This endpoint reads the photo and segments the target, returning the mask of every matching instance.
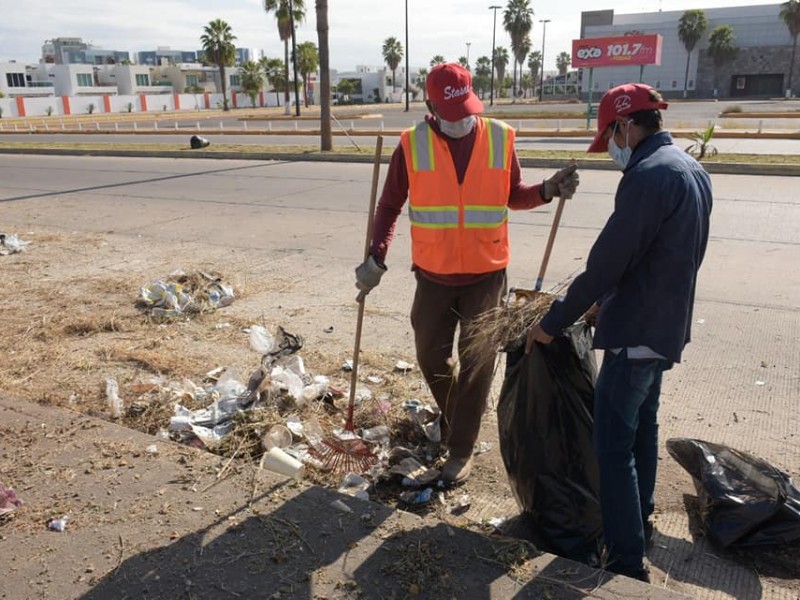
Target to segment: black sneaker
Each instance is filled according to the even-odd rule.
[[[641,581],[647,583],[651,583],[649,570],[645,567],[637,568],[632,568],[622,564],[617,563],[606,566],[607,571]]]

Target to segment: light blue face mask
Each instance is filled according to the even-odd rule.
[[[608,152],[611,159],[620,169],[625,170],[630,160],[632,154],[632,150],[629,146],[629,134],[631,121],[628,121],[628,128],[626,132],[626,145],[624,148],[620,148],[616,143],[614,137],[616,133],[618,124],[615,123],[614,130],[608,142]]]
[[[464,137],[470,133],[475,126],[476,118],[473,114],[458,121],[450,122],[439,118],[439,127],[442,133],[451,138],[456,139]]]

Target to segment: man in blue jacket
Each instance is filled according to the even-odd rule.
[[[616,193],[614,210],[591,250],[584,273],[575,278],[564,297],[556,301],[542,320],[528,331],[527,350],[535,342],[547,344],[588,310],[597,314],[594,347],[606,351],[595,388],[594,439],[600,471],[600,495],[609,570],[649,582],[644,556],[653,534],[654,493],[658,455],[657,413],[663,372],[679,361],[684,347],[689,342],[697,276],[707,245],[712,199],[710,177],[698,162],[674,145],[670,133],[662,129],[661,111],[668,106],[657,91],[643,84],[627,84],[609,90],[600,101],[597,133],[587,152],[608,152],[623,174]]]

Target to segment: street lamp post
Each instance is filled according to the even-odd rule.
[[[497,5],[493,5],[488,8],[494,11],[492,44],[491,65],[490,94],[490,106],[493,106],[494,98],[494,89],[495,67],[495,53],[496,31],[496,16],[497,10],[503,8]]]
[[[543,28],[541,66],[540,88],[539,91],[539,101],[541,102],[543,98],[544,78],[544,64],[545,44],[546,24],[551,21],[548,19],[539,20],[539,22],[543,24]]]
[[[466,42],[467,50],[466,59],[468,70],[469,68],[469,59],[471,42]]]
[[[405,112],[409,112],[409,80],[410,76],[409,71],[409,50],[408,46],[409,42],[408,13],[408,0],[405,0],[405,73]]]
[[[298,87],[297,68],[296,43],[294,14],[293,7],[293,0],[289,0],[290,23],[291,27],[292,45],[292,58],[293,66],[294,88],[296,111],[296,116],[300,117],[299,91]]]

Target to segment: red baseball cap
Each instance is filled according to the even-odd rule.
[[[472,77],[469,71],[457,63],[444,63],[432,68],[426,79],[427,94],[436,111],[442,119],[453,122],[483,112],[483,104],[472,90]]]
[[[603,95],[598,110],[598,117],[597,121],[598,131],[586,152],[606,152],[608,148],[608,142],[604,136],[605,132],[613,123],[617,116],[624,116],[644,110],[668,109],[668,104],[663,99],[657,90],[647,85],[638,83],[629,83],[612,88]]]

